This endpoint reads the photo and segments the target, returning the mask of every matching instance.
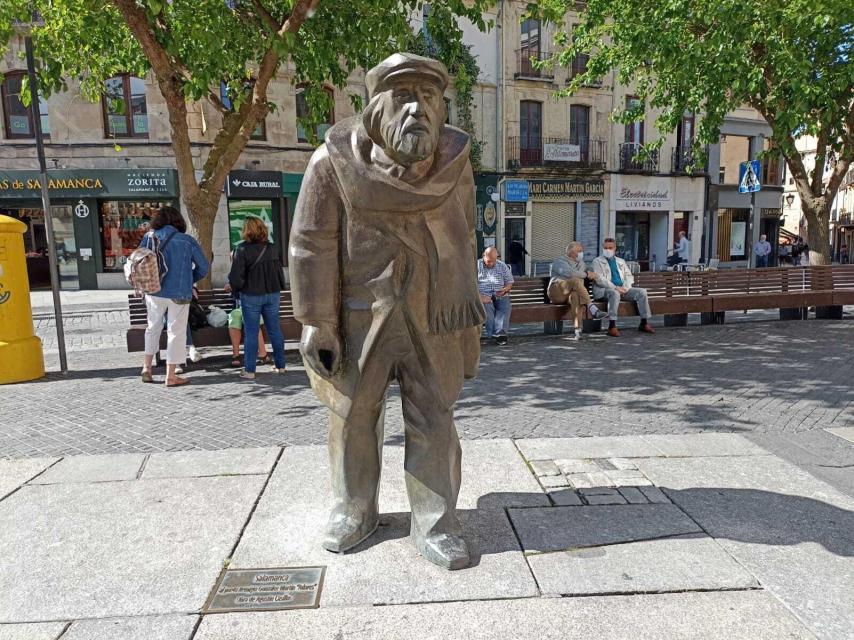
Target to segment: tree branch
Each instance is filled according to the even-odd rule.
[[[825,126],[819,132],[816,141],[815,164],[813,168],[811,179],[811,190],[814,196],[820,196],[824,189],[823,178],[825,165],[827,161],[828,151],[828,131]]]
[[[154,72],[161,92],[166,102],[172,135],[172,146],[175,156],[181,190],[187,199],[191,200],[197,197],[199,187],[195,179],[194,168],[187,118],[187,108],[182,89],[186,71],[180,61],[170,56],[156,38],[144,10],[133,0],[111,0],[123,15],[127,25],[140,45]]]
[[[204,165],[200,188],[206,191],[220,191],[227,178],[228,173],[245,148],[252,134],[260,122],[269,112],[267,97],[267,89],[281,62],[280,56],[271,42],[261,59],[252,89],[252,97],[244,103],[238,111],[231,114],[224,122]],[[289,33],[296,33],[316,8],[321,0],[298,0],[289,16],[276,31],[278,39]]]
[[[253,6],[265,25],[270,28],[273,33],[275,33],[279,30],[280,26],[279,24],[272,15],[263,5],[260,0],[251,0]]]

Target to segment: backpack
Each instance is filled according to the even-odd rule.
[[[141,246],[133,251],[124,266],[125,279],[138,295],[147,294],[157,294],[161,288],[161,283],[168,271],[162,251],[177,233],[177,229],[161,243],[152,230],[145,236],[149,245],[153,245],[153,249]]]

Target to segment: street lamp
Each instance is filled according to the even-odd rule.
[[[789,194],[785,196],[785,201],[788,207],[791,207],[795,199],[795,198],[794,194]]]

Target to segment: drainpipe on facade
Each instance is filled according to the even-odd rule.
[[[504,13],[504,1],[500,0],[498,4],[498,13],[496,21],[497,84],[496,127],[495,133],[496,137],[495,154],[496,158],[495,163],[496,172],[503,172],[505,151],[504,152],[505,137],[503,112],[504,110],[504,55],[503,28],[502,24]]]

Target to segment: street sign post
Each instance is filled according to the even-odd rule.
[[[755,193],[761,190],[761,169],[759,160],[749,160],[739,164],[739,193],[751,193],[750,210],[748,225],[749,232],[747,246],[744,248],[747,253],[748,263],[749,266],[755,266],[755,256],[752,249],[753,245],[753,230],[755,206]]]
[[[745,162],[741,162],[739,166],[739,193],[754,193],[761,190],[761,184],[760,175],[761,169],[759,160],[750,160]]]

